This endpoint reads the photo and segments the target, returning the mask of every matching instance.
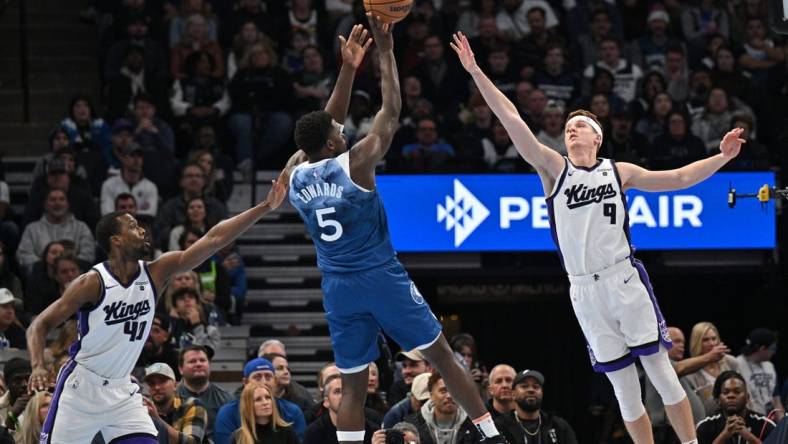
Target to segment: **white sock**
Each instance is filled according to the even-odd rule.
[[[472,421],[482,435],[486,438],[494,437],[500,435],[494,423],[490,413],[487,413],[482,416]]]
[[[365,431],[364,430],[360,431],[336,431],[338,442],[360,442],[364,440],[365,435]]]
[[[697,439],[694,439],[692,440],[681,444],[698,444],[698,440]]]

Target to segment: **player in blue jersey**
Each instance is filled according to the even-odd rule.
[[[376,338],[381,329],[407,350],[419,349],[442,375],[452,395],[474,421],[485,443],[497,444],[506,442],[498,433],[472,382],[455,358],[441,331],[441,325],[397,258],[390,240],[384,208],[375,183],[375,167],[384,158],[398,125],[401,106],[400,88],[394,54],[391,27],[368,15],[380,62],[382,103],[368,134],[348,150],[341,123],[346,115],[330,109],[308,113],[296,123],[295,139],[300,151],[292,157],[283,175],[289,175],[289,199],[303,219],[315,243],[319,267],[323,274],[322,289],[336,363],[342,374],[342,399],[337,420],[337,439],[342,444],[364,442],[364,407],[367,390],[369,363],[379,358]],[[349,95],[350,85],[342,85],[348,89],[334,92],[338,96]]]

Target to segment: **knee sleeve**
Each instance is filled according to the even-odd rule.
[[[630,365],[620,370],[605,373],[613,386],[616,397],[618,401],[622,417],[627,422],[633,422],[642,416],[646,411],[641,399],[641,391],[637,371],[634,365]]]
[[[686,396],[684,389],[680,384],[676,373],[670,362],[666,350],[661,348],[657,354],[639,357],[648,377],[661,397],[665,405],[674,405],[682,401]]]

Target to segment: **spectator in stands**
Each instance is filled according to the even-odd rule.
[[[508,47],[502,46],[494,49],[490,52],[486,61],[489,68],[489,76],[498,89],[506,94],[510,94],[514,92],[518,81],[520,77],[517,72],[515,64],[511,60]]]
[[[767,148],[753,137],[753,128],[754,124],[753,119],[750,114],[740,111],[738,111],[732,114],[731,125],[731,129],[736,128],[741,128],[744,130],[739,137],[747,141],[747,149],[725,167],[728,170],[767,170],[770,168],[769,155]]]
[[[740,354],[736,359],[740,373],[746,383],[749,396],[748,409],[760,414],[772,416],[773,411],[777,411],[777,420],[783,419],[784,411],[780,396],[776,395],[777,377],[774,365],[770,361],[776,352],[777,346],[777,336],[775,332],[764,328],[756,328],[750,332]]]
[[[290,32],[302,31],[306,32],[309,37],[309,44],[323,44],[324,36],[329,31],[324,28],[325,20],[319,20],[318,10],[311,0],[293,0],[289,5],[287,17]]]
[[[177,318],[172,319],[173,326],[172,333],[173,341],[178,349],[184,349],[191,346],[201,346],[210,351],[211,355],[218,349],[220,340],[220,333],[215,323],[211,322],[211,318],[202,303],[198,289],[187,287],[176,290],[172,295],[173,306],[177,314]]]
[[[144,381],[148,387],[150,399],[143,398],[156,428],[160,431],[159,442],[164,443],[201,444],[203,440],[208,419],[208,413],[200,400],[192,397],[182,397],[176,393],[177,380],[174,371],[168,364],[161,362],[151,364],[145,370]]]
[[[265,34],[270,38],[279,42],[282,32],[283,24],[277,18],[276,4],[272,2],[264,2],[260,0],[241,0],[236,3],[237,7],[230,13],[227,19],[223,20],[220,30],[222,47],[231,47],[234,41],[234,37],[240,33],[247,22],[253,22],[258,30],[265,30]]]
[[[693,121],[698,118],[703,113],[708,100],[709,93],[713,85],[711,77],[711,71],[703,65],[694,69],[690,77],[690,89],[686,103],[687,109]]]
[[[603,142],[601,150],[602,156],[613,158],[618,162],[629,162],[637,164],[641,166],[646,166],[651,152],[651,145],[643,135],[633,130],[633,121],[631,113],[624,109],[620,109],[613,112],[611,118],[611,130],[608,137]],[[669,124],[664,122],[665,128]]]
[[[564,107],[551,99],[542,111],[542,128],[536,135],[537,139],[544,145],[553,149],[564,155],[567,153],[564,138],[564,126],[565,114]]]
[[[237,250],[234,241],[221,249],[216,255],[217,262],[221,263],[230,280],[230,289],[231,303],[228,312],[228,322],[233,325],[239,325],[245,306],[245,300],[247,289],[246,267],[242,257]],[[301,387],[303,387],[294,380],[292,383]]]
[[[706,157],[706,150],[703,141],[689,131],[689,117],[683,112],[679,110],[674,110],[666,117],[666,128],[661,136],[656,139],[651,150],[648,163],[651,168],[658,170],[665,170],[677,168],[700,159]]]
[[[163,313],[157,312],[154,316],[149,336],[147,338],[140,356],[135,367],[141,367],[145,368],[156,363],[163,363],[169,366],[174,372],[176,382],[180,376],[178,369],[178,352],[171,342],[171,325],[169,316]]]
[[[390,428],[401,432],[405,443],[410,444],[421,444],[421,442],[418,433],[418,429],[412,424],[404,422],[400,422]],[[373,444],[385,444],[387,435],[391,433],[384,429],[374,431],[371,442]]]
[[[296,107],[296,115],[301,115],[316,109],[324,108],[325,104],[333,89],[335,80],[333,74],[326,70],[323,58],[320,48],[314,45],[308,45],[302,51],[303,69],[293,75],[294,82],[293,86],[295,94],[298,99]]]
[[[731,109],[732,105],[727,91],[719,87],[713,87],[710,91],[703,111],[699,117],[693,121],[692,128],[692,133],[699,137],[703,141],[706,148],[707,152],[712,152],[717,149],[722,138],[730,127],[731,119]]]
[[[408,144],[402,147],[401,154],[403,158],[407,169],[411,172],[437,172],[445,170],[445,169],[455,154],[454,148],[449,144],[439,140],[438,135],[437,123],[434,119],[427,117],[419,120],[416,133],[416,143]]]
[[[602,125],[603,131],[605,133],[609,132],[610,128],[610,123],[613,107],[607,95],[598,93],[592,95],[589,105],[589,110],[596,115],[599,121]]]
[[[77,220],[69,210],[69,202],[65,193],[59,189],[52,189],[47,194],[44,209],[44,215],[38,220],[27,225],[23,233],[17,253],[17,262],[29,272],[35,262],[41,259],[45,247],[52,241],[62,239],[74,240],[77,257],[88,262],[93,262],[95,251],[95,242],[90,230],[84,222]]]
[[[785,54],[780,46],[776,46],[773,40],[767,34],[768,30],[764,19],[758,16],[747,18],[747,39],[743,46],[743,52],[739,58],[739,63],[742,68],[748,71],[751,75],[752,80],[756,86],[761,85],[767,79],[770,69],[781,64],[785,59]]]
[[[557,16],[548,2],[543,0],[504,0],[501,8],[496,16],[497,26],[502,36],[509,41],[519,41],[531,32],[530,24],[528,20],[528,12],[537,7],[544,11],[546,28],[552,28],[559,24]]]
[[[535,70],[542,68],[546,53],[550,45],[563,45],[563,40],[556,27],[550,28],[546,28],[546,13],[545,9],[539,6],[534,6],[527,10],[526,17],[530,30],[524,38],[516,43],[513,51],[516,59],[519,61],[521,70],[521,77],[526,78],[531,78]]]
[[[55,269],[55,280],[58,285],[58,292],[56,299],[63,295],[66,289],[78,276],[84,272],[77,258],[72,254],[63,254],[55,259],[54,267]]]
[[[731,48],[727,46],[722,46],[715,52],[715,61],[713,70],[711,72],[711,79],[713,84],[718,86],[729,92],[730,95],[741,99],[749,99],[753,93],[753,86],[751,78],[743,74]]]
[[[13,349],[27,350],[27,345],[25,335],[25,329],[21,322],[17,319],[16,312],[16,308],[17,301],[11,292],[6,288],[0,288],[0,350]]]
[[[336,423],[337,419],[337,414],[342,398],[342,381],[340,376],[333,375],[325,379],[323,391],[323,405],[328,411],[327,415],[323,415],[307,426],[302,443],[303,444],[338,444]],[[379,425],[374,424],[367,419],[365,422],[365,431],[364,444],[371,444],[371,438],[375,430],[379,429]]]
[[[45,361],[52,370],[52,379],[56,379],[57,373],[64,363],[70,358],[69,353],[70,346],[78,339],[77,330],[77,320],[73,318],[63,323],[58,330],[54,340],[49,344],[45,350]]]
[[[218,40],[218,24],[212,13],[210,4],[202,0],[190,0],[181,2],[180,9],[177,15],[170,21],[169,36],[170,47],[174,48],[186,38],[191,37],[193,31],[190,25],[194,22],[191,20],[195,15],[202,18],[204,29],[203,31],[206,37],[213,41]]]
[[[215,75],[215,61],[208,53],[201,51],[196,51],[189,54],[184,60],[183,75],[175,81],[170,101],[171,108],[178,122],[179,131],[188,134],[196,128],[205,124],[214,125],[230,108],[230,100],[224,78]]]
[[[3,372],[7,390],[0,398],[0,416],[3,420],[3,425],[9,430],[14,432],[21,427],[21,416],[25,409],[31,398],[31,394],[28,390],[28,381],[32,372],[30,362],[26,359],[15,357],[5,362]]]
[[[547,98],[545,92],[535,87],[529,94],[525,103],[525,106],[520,111],[524,121],[526,121],[530,128],[533,128],[536,132],[540,131],[543,124],[543,113],[547,103]]]
[[[306,31],[300,30],[296,30],[290,34],[287,47],[282,51],[281,60],[281,65],[289,74],[296,74],[302,71],[303,67],[303,51],[307,46],[311,45],[309,35]],[[263,44],[271,45],[271,42],[265,42],[264,40]]]
[[[82,161],[86,168],[90,177],[98,166],[95,162],[103,157],[105,165],[110,165],[106,155],[111,149],[110,128],[104,120],[97,116],[89,99],[85,96],[76,96],[69,105],[69,116],[60,122],[60,128],[66,131],[73,148],[88,158],[88,162]],[[88,153],[101,156],[88,156]]]
[[[130,115],[134,109],[135,103],[134,99],[137,95],[146,93],[154,97],[164,97],[166,89],[164,80],[156,77],[146,69],[144,55],[144,48],[133,45],[128,47],[119,75],[113,77],[109,82],[107,93],[108,110],[107,115],[108,119],[113,120]]]
[[[210,63],[207,75],[217,79],[224,77],[225,73],[225,68],[222,50],[216,41],[215,36],[210,34],[210,22],[197,13],[189,16],[185,21],[185,32],[179,40],[173,45],[171,53],[170,72],[175,79],[184,79],[189,75],[188,68],[188,58],[195,53],[202,53],[206,56]]]
[[[25,312],[31,315],[37,315],[47,307],[58,296],[58,285],[55,279],[55,270],[54,266],[56,258],[65,253],[65,248],[62,241],[55,240],[48,243],[44,248],[41,259],[37,260],[33,265],[26,281],[26,292],[24,300],[24,304]]]
[[[489,397],[486,406],[494,420],[503,415],[505,415],[515,409],[515,404],[513,394],[513,382],[517,374],[513,367],[506,364],[498,364],[490,371],[488,393]]]
[[[633,61],[647,71],[663,71],[666,66],[666,57],[668,46],[674,42],[669,35],[670,17],[666,10],[658,4],[652,7],[647,18],[648,31],[634,42],[633,48],[635,53]]]
[[[74,152],[68,135],[66,131],[58,126],[49,133],[48,143],[49,151],[38,159],[33,170],[33,180],[36,180],[37,178],[46,174],[46,166],[48,162],[52,160],[60,149],[69,148]],[[87,173],[85,169],[82,165],[75,165],[76,169],[75,174],[87,180]]]
[[[143,49],[144,65],[148,73],[152,74],[160,82],[164,81],[168,74],[167,58],[164,49],[161,44],[149,36],[150,28],[145,16],[141,14],[135,14],[127,21],[126,28],[127,37],[116,42],[109,48],[103,70],[105,81],[110,82],[116,77],[121,75],[122,64],[131,47],[137,47]]]
[[[593,10],[590,17],[589,33],[580,33],[577,37],[576,42],[578,49],[574,52],[578,55],[577,59],[574,63],[575,67],[579,69],[596,63],[600,58],[599,49],[602,41],[605,37],[610,36],[613,29],[613,23],[609,12],[604,8],[598,8]]]
[[[66,193],[72,214],[79,220],[83,221],[90,227],[94,226],[100,216],[99,209],[92,198],[91,188],[86,180],[74,174],[75,168],[73,152],[68,147],[58,151],[55,157],[47,165],[47,174],[36,179],[31,187],[22,223],[26,225],[40,218],[44,212],[46,196],[50,190],[60,190]]]
[[[379,390],[380,386],[379,371],[377,364],[375,362],[371,362],[369,366],[369,380],[367,388],[367,395],[365,407],[374,410],[379,414],[381,418],[386,414],[389,409],[389,407]]]
[[[685,376],[690,387],[699,395],[705,406],[708,415],[715,411],[717,407],[716,397],[713,391],[716,379],[724,372],[728,370],[738,371],[738,364],[733,356],[725,354],[718,361],[710,362],[697,372]],[[711,322],[699,322],[693,326],[690,338],[690,356],[695,357],[703,355],[711,351],[718,345],[722,344],[718,330]]]
[[[704,47],[707,38],[715,34],[721,34],[726,40],[730,37],[728,18],[726,11],[719,7],[716,1],[712,0],[701,0],[696,6],[692,6],[684,9],[681,15],[682,27],[683,34],[690,46],[690,54],[697,53]]]
[[[431,35],[424,39],[423,46],[424,53],[423,58],[413,73],[420,80],[424,97],[431,101],[439,114],[453,109],[467,97],[467,83],[464,79],[455,57],[447,57],[443,39],[436,35]]]
[[[288,112],[293,109],[293,81],[287,72],[277,65],[277,57],[273,49],[265,44],[256,44],[250,48],[240,64],[240,68],[230,83],[229,90],[233,105],[232,113],[228,123],[230,132],[235,140],[235,155],[241,171],[251,171],[256,161],[267,160],[280,153],[290,139],[294,123]]]
[[[197,196],[189,199],[186,205],[186,215],[184,223],[173,227],[169,236],[168,250],[173,251],[180,250],[179,240],[187,228],[193,228],[202,235],[207,232],[210,227],[206,223],[206,213],[205,202],[202,196]]]
[[[537,442],[567,443],[576,444],[577,439],[572,428],[566,420],[555,415],[550,415],[541,408],[544,394],[543,389],[545,379],[541,372],[534,370],[524,370],[517,374],[513,382],[514,390],[514,410],[498,418],[495,422],[502,435],[507,438],[510,444],[524,444],[533,439]]]
[[[135,95],[133,101],[133,111],[134,141],[146,150],[175,153],[175,143],[173,130],[167,122],[160,118],[157,114],[158,105],[155,99],[155,96],[148,92],[140,92]]]
[[[620,43],[618,39],[609,36],[601,39],[599,46],[600,59],[586,67],[583,73],[584,78],[590,83],[597,70],[606,70],[613,74],[614,80],[613,91],[626,102],[629,103],[635,100],[638,84],[643,76],[643,72],[640,67],[621,57]]]
[[[196,398],[200,400],[207,411],[208,421],[205,430],[205,437],[210,440],[213,435],[213,427],[217,413],[221,406],[232,400],[233,396],[210,380],[211,371],[210,364],[209,350],[199,345],[192,345],[181,349],[179,356],[179,368],[182,378],[177,387],[176,393],[181,399]]]
[[[397,354],[396,359],[402,362],[402,367],[401,371],[402,379],[400,380],[395,379],[387,394],[387,400],[392,406],[405,398],[410,389],[414,378],[419,374],[431,371],[431,367],[420,351],[416,349],[411,351],[401,351]]]
[[[670,96],[667,92],[662,92],[653,97],[647,115],[640,119],[635,126],[635,131],[645,136],[649,144],[653,144],[658,137],[662,135],[667,123],[667,117],[673,109],[673,102]]]
[[[470,374],[473,381],[480,387],[485,384],[489,375],[485,367],[479,362],[477,354],[475,338],[468,333],[460,333],[451,337],[450,344],[452,350],[461,363]]]
[[[275,377],[275,384],[274,393],[276,397],[287,400],[298,406],[304,412],[308,411],[314,403],[314,401],[308,391],[301,387],[293,385],[288,361],[285,356],[277,353],[269,353],[262,356],[271,362],[274,367]]]
[[[464,122],[463,126],[456,131],[451,131],[454,135],[451,139],[455,148],[454,164],[463,171],[480,171],[484,169],[483,158],[483,139],[490,137],[493,118],[492,113],[481,95],[475,94],[469,101],[468,106],[471,112],[467,113],[467,117],[460,117]]]
[[[31,398],[20,417],[20,427],[15,431],[14,436],[16,444],[39,444],[41,431],[49,409],[52,399],[52,394],[45,391],[32,393]]]
[[[723,444],[743,442],[760,444],[775,428],[775,423],[762,415],[747,408],[749,397],[746,382],[740,374],[734,371],[723,371],[714,382],[713,391],[714,399],[719,408],[719,413],[708,416],[697,424],[697,432],[698,444]]]
[[[349,112],[344,123],[343,133],[346,138],[348,143],[352,144],[364,137],[369,131],[372,125],[374,114],[374,105],[370,96],[367,92],[360,90],[355,90],[351,95]]]
[[[500,35],[495,17],[495,2],[490,0],[483,0],[479,14],[472,7],[467,14],[479,22],[473,26],[473,32],[466,32],[470,28],[462,23],[463,17],[458,20],[457,28],[468,37],[476,55],[478,60],[487,60],[490,52],[495,48],[502,46],[504,42]]]
[[[200,284],[200,296],[202,300],[202,305],[210,325],[225,325],[226,314],[232,305],[230,293],[231,285],[229,276],[217,257],[213,256],[192,270],[197,274]],[[189,226],[179,238],[179,245],[181,250],[185,250],[198,240],[204,234]]]
[[[156,233],[161,237],[158,241],[159,245],[165,245],[172,227],[182,224],[186,221],[186,210],[188,201],[194,197],[202,196],[206,185],[206,180],[204,171],[198,163],[188,163],[182,167],[179,184],[181,193],[169,199],[162,204],[154,227]],[[207,225],[212,226],[227,217],[227,209],[224,203],[213,197],[204,197]]]
[[[246,363],[243,373],[242,386],[236,391],[234,399],[221,407],[217,417],[214,439],[215,444],[231,444],[231,434],[241,426],[240,409],[240,397],[244,388],[249,384],[264,385],[268,387],[271,393],[275,392],[275,374],[273,364],[264,358],[256,358]],[[283,420],[291,424],[294,432],[299,440],[303,438],[306,427],[303,413],[295,404],[283,399],[275,398],[277,407]]]
[[[545,92],[547,98],[555,101],[559,104],[564,107],[568,106],[576,100],[580,93],[580,85],[579,78],[575,72],[568,69],[566,63],[565,48],[560,44],[556,43],[552,43],[546,46],[543,61],[543,67],[534,74],[533,80],[536,87]]]
[[[231,80],[237,71],[240,61],[244,56],[250,47],[255,44],[264,42],[267,37],[261,32],[254,20],[250,19],[244,21],[233,38],[228,57],[227,58],[227,79]]]
[[[392,404],[390,409],[384,416],[382,424],[384,428],[389,428],[419,411],[423,404],[429,400],[430,396],[430,392],[428,388],[428,383],[431,373],[426,372],[420,374],[413,378],[410,390],[405,398],[394,404]]]
[[[286,444],[296,444],[298,440],[290,424],[281,417],[274,397],[268,385],[251,383],[245,386],[240,396],[240,401],[239,405],[241,426],[232,433],[232,442],[236,444],[263,444],[275,442]]]
[[[154,183],[144,177],[143,168],[143,150],[140,145],[133,143],[124,147],[119,156],[121,163],[121,171],[119,175],[110,177],[103,183],[101,191],[101,211],[103,216],[113,211],[116,197],[124,192],[134,196],[137,209],[137,215],[148,216],[152,222],[157,214],[159,196],[158,189]]]
[[[114,207],[114,211],[120,211],[128,213],[136,217],[137,209],[137,205],[136,200],[132,194],[126,193],[121,193],[115,198]]]
[[[263,357],[270,354],[277,354],[287,358],[287,353],[285,345],[280,341],[276,339],[270,339],[261,343],[260,347],[258,349],[258,357]],[[312,399],[307,389],[301,384],[295,380],[291,379],[290,386],[294,392],[310,398]],[[318,375],[318,390],[322,386],[321,381],[322,374],[327,368],[332,367],[327,373],[332,374],[338,371],[332,363],[327,363],[320,371]],[[311,406],[309,410],[314,410]]]
[[[13,258],[7,250],[4,243],[0,240],[0,288],[5,288],[9,290],[15,298],[20,302],[24,301],[24,296],[21,281],[13,270]]]
[[[415,413],[406,418],[405,421],[417,427],[421,443],[442,443],[446,442],[460,444],[468,444],[480,441],[479,433],[465,412],[455,403],[444,382],[442,375],[434,370],[429,378],[427,386],[430,394],[429,400]]]
[[[231,197],[234,186],[233,172],[235,168],[232,158],[223,152],[221,147],[217,145],[216,129],[209,125],[201,125],[195,133],[193,147],[187,156],[188,162],[197,162],[202,168],[206,175],[206,186],[204,193],[225,202]]]
[[[675,44],[667,48],[664,73],[668,82],[667,89],[668,94],[670,95],[674,102],[682,102],[686,100],[689,92],[689,74],[688,63],[684,47],[679,44]]]
[[[520,156],[513,144],[508,133],[497,118],[493,120],[491,131],[491,137],[482,140],[482,145],[484,153],[484,159],[490,169],[494,171],[513,171],[524,167],[524,163],[520,161]]]

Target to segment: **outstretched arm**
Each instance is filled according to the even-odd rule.
[[[468,40],[462,33],[456,33],[453,37],[454,41],[450,45],[457,55],[464,68],[469,72],[480,92],[491,109],[501,122],[521,156],[538,171],[554,178],[560,174],[564,166],[564,162],[560,154],[540,143],[532,132],[521,118],[515,106],[494,84],[482,71],[477,64]]]
[[[742,144],[747,141],[740,138],[743,128],[735,128],[726,134],[720,144],[721,153],[702,160],[697,161],[677,169],[662,171],[651,171],[630,163],[617,163],[624,190],[633,188],[645,191],[672,191],[690,187],[708,178],[722,167],[729,161],[738,155]]]
[[[169,277],[175,274],[192,270],[209,258],[222,248],[234,240],[253,225],[265,214],[277,208],[282,202],[286,193],[286,184],[282,184],[281,178],[275,181],[265,200],[259,204],[231,218],[223,220],[212,228],[202,237],[190,247],[183,251],[175,251],[166,253],[156,260],[150,263],[149,268],[156,286],[160,289]]]
[[[368,35],[368,31],[361,25],[354,25],[347,39],[339,35],[340,45],[340,52],[342,59],[342,65],[333,91],[325,107],[325,111],[329,113],[335,121],[341,124],[344,122],[348,112],[353,82],[356,71],[363,61],[366,52],[372,43],[372,39]]]

